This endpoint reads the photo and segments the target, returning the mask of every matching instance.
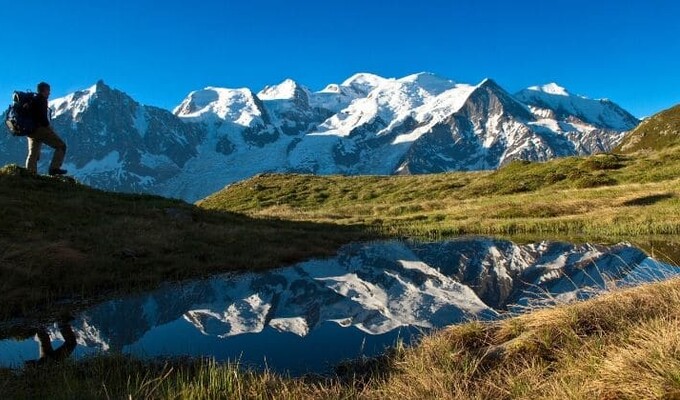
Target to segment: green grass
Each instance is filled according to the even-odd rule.
[[[107,399],[471,399],[680,399],[680,281],[673,280],[625,290],[619,290],[588,301],[541,310],[495,323],[470,323],[452,327],[427,337],[419,345],[408,348],[401,346],[375,361],[347,365],[339,376],[290,378],[272,373],[256,373],[231,365],[217,364],[211,361],[174,362],[143,362],[117,355],[101,356],[81,362],[69,362],[18,371],[0,370],[0,394],[7,399]]]
[[[262,175],[234,185],[200,202],[199,206],[207,209],[240,212],[254,217],[275,218],[290,220],[323,222],[349,226],[372,226],[387,235],[438,237],[463,234],[515,235],[530,234],[628,238],[644,235],[680,235],[680,148],[644,155],[603,155],[559,159],[543,163],[515,162],[495,172],[468,172],[413,176],[358,176]]]
[[[630,153],[644,151],[660,151],[671,147],[680,145],[680,104],[667,110],[661,112],[644,121],[625,138],[615,151],[622,153]]]
[[[332,254],[341,244],[368,237],[363,228],[304,222],[257,219],[229,212],[203,209],[183,202],[150,196],[115,194],[96,190],[65,180],[32,176],[22,169],[10,166],[0,169],[0,318],[35,316],[47,311],[60,312],[53,305],[63,303],[66,311],[82,302],[89,302],[127,292],[151,288],[162,282],[204,276],[220,272],[270,268],[312,257]]]

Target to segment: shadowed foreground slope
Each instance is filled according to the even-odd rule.
[[[92,300],[117,293],[152,287],[161,282],[234,270],[270,268],[311,257],[332,254],[340,245],[363,237],[360,229],[318,224],[254,219],[238,214],[205,210],[183,202],[150,196],[116,194],[99,191],[66,180],[31,176],[18,167],[9,166],[0,170],[0,317],[26,316],[42,306],[83,299]]]

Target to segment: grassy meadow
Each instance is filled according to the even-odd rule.
[[[239,212],[258,218],[274,218],[297,221],[331,223],[341,226],[369,226],[388,236],[442,237],[465,234],[514,235],[521,234],[583,236],[591,238],[629,238],[646,235],[677,235],[680,231],[680,149],[674,148],[657,153],[644,155],[605,154],[588,157],[572,157],[541,163],[515,162],[494,172],[459,172],[443,174],[411,176],[359,176],[263,175],[234,185],[198,203],[203,209]]]

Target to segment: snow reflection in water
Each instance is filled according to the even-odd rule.
[[[615,284],[632,284],[669,277],[680,272],[676,267],[652,260],[642,251],[626,243],[609,246],[552,242],[519,245],[509,241],[485,238],[463,238],[449,241],[430,243],[393,241],[353,244],[343,247],[334,258],[303,262],[293,266],[256,274],[224,275],[205,280],[165,286],[152,292],[103,303],[78,315],[70,325],[77,336],[76,357],[100,351],[117,351],[145,357],[172,356],[207,356],[222,360],[237,360],[246,365],[297,374],[327,371],[341,360],[377,355],[400,338],[408,342],[424,331],[472,319],[492,320],[507,311],[520,311],[528,303],[561,301],[590,296]],[[37,339],[46,335],[36,335],[36,339],[0,341],[0,365],[17,366],[28,360],[39,358]],[[67,327],[55,325],[47,329],[57,352]]]

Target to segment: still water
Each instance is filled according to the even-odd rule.
[[[165,286],[151,292],[105,302],[76,315],[71,322],[39,328],[25,339],[0,340],[0,366],[20,367],[27,362],[41,362],[51,358],[70,356],[76,358],[103,352],[119,352],[144,357],[212,357],[219,361],[237,361],[246,366],[298,375],[311,372],[325,373],[344,360],[375,356],[400,340],[410,344],[424,332],[473,319],[489,320],[524,311],[528,307],[589,297],[613,287],[667,278],[680,273],[675,266],[654,260],[641,250],[627,243],[610,245],[545,242],[518,244],[505,240],[476,237],[429,243],[400,241],[349,244],[331,258],[311,260],[288,267],[255,274],[221,275],[209,279]]]

